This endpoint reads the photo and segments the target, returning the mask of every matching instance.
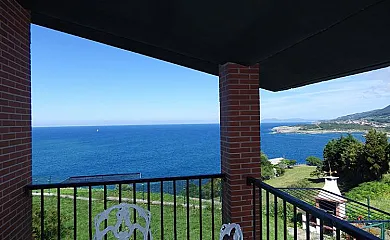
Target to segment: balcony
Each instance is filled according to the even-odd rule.
[[[255,179],[260,177],[260,103],[259,88],[278,91],[390,66],[389,52],[388,15],[389,1],[314,2],[308,1],[299,2],[300,12],[288,2],[275,4],[265,1],[251,1],[247,3],[202,1],[163,2],[157,1],[121,1],[114,3],[106,1],[52,1],[0,0],[0,49],[1,109],[0,141],[0,239],[31,239],[33,225],[35,235],[42,239],[56,238],[63,235],[65,239],[89,239],[92,235],[92,220],[95,214],[112,205],[121,202],[132,202],[151,210],[153,215],[152,231],[156,239],[216,239],[221,223],[233,222],[241,224],[246,239],[291,239],[312,238],[309,220],[303,235],[299,215],[318,220],[319,238],[379,239],[356,226],[362,223],[352,223],[334,216],[281,190],[273,188]],[[219,76],[220,138],[221,175],[121,181],[32,185],[32,160],[31,36],[30,27],[32,23],[64,32]],[[222,177],[222,192],[218,193],[215,182]],[[292,206],[293,218],[287,218],[288,206]],[[26,193],[26,187],[33,197]]]
[[[33,233],[35,239],[92,239],[94,235],[94,218],[96,214],[112,206],[123,202],[135,204],[152,212],[151,230],[153,239],[219,239],[220,229],[223,222],[222,205],[221,199],[223,186],[226,182],[222,173],[213,175],[205,175],[178,177],[126,180],[75,182],[66,182],[54,184],[38,184],[26,186],[33,199]],[[250,196],[254,203],[250,209],[246,209],[249,213],[248,221],[253,221],[251,228],[254,239],[379,239],[373,231],[369,232],[356,225],[363,222],[349,222],[330,213],[310,202],[313,194],[318,194],[319,189],[276,189],[259,180],[249,177],[246,182],[252,189]],[[364,206],[349,199],[348,208],[349,214]],[[388,214],[372,207],[370,215],[381,214],[390,219]],[[134,222],[139,222],[138,216],[130,220]],[[316,221],[304,221],[313,217]],[[133,239],[142,239],[139,234]],[[105,222],[105,226],[113,222]],[[115,239],[111,236],[106,239]],[[314,225],[317,221],[318,227]]]

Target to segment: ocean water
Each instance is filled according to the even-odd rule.
[[[179,176],[220,173],[219,144],[219,124],[206,124],[204,125],[164,125],[142,126],[110,126],[88,127],[59,127],[33,128],[33,179],[40,181],[50,178],[54,181],[60,181],[72,176],[127,173],[141,172],[143,178],[156,177]],[[307,156],[313,155],[318,157],[322,157],[323,148],[328,141],[341,135],[336,133],[311,135],[307,134],[272,134],[271,129],[276,126],[293,124],[279,124],[263,123],[261,127],[261,148],[270,158],[283,157],[296,160],[300,163],[304,163]],[[362,134],[354,134],[357,138],[362,139]]]

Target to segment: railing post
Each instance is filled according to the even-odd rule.
[[[252,187],[246,185],[246,176],[252,176],[259,179],[260,175],[260,110],[259,87],[259,69],[258,65],[247,67],[231,63],[220,66],[219,85],[220,108],[221,168],[227,179],[223,183],[223,194],[222,198],[223,206],[223,223],[236,223],[240,224],[244,234],[245,239],[254,239],[253,231],[254,223],[260,221],[254,221],[258,216],[253,217],[253,191]],[[259,240],[260,234],[255,234]]]

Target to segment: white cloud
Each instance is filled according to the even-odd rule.
[[[372,98],[382,98],[389,97],[390,95],[390,82],[387,78],[387,80],[383,80],[379,83],[376,85],[370,87],[370,88],[363,92],[363,97],[367,99]]]
[[[261,103],[262,111],[262,118],[296,118],[319,119],[325,119],[334,118],[342,115],[385,107],[390,104],[390,68],[384,69],[357,75],[339,79],[281,92],[273,93],[262,91]]]

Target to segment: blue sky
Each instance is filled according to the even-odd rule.
[[[217,123],[219,118],[218,85],[218,78],[214,76],[137,54],[87,40],[45,28],[32,25],[32,92],[33,126],[87,125],[142,124],[193,123]],[[328,119],[342,115],[384,107],[390,104],[390,68],[370,72],[277,93],[261,90],[261,118],[283,118]]]

